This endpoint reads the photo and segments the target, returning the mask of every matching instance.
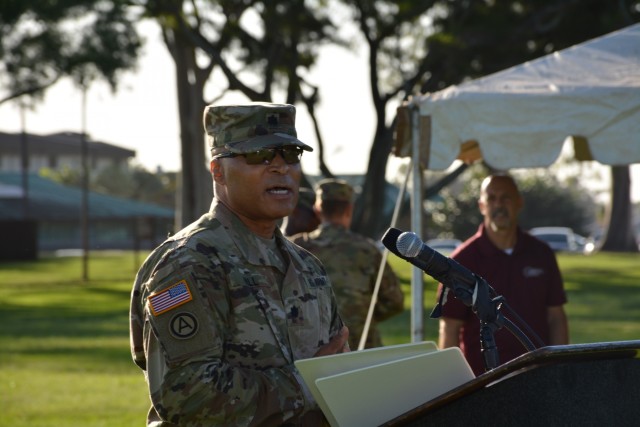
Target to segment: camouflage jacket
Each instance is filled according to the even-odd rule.
[[[325,267],[332,284],[338,302],[340,315],[349,329],[349,342],[352,350],[357,349],[363,331],[382,258],[381,252],[372,240],[361,235],[352,232],[340,226],[324,223],[317,229],[309,233],[302,233],[292,237],[292,241],[316,255]],[[365,346],[367,348],[382,346],[380,335],[376,323],[386,319],[403,311],[404,296],[396,276],[388,263],[384,270],[374,311]]]
[[[307,420],[322,418],[317,405],[293,364],[294,360],[312,357],[342,326],[332,289],[324,269],[315,257],[291,243],[276,229],[276,241],[282,255],[278,257],[233,214],[224,205],[213,202],[210,212],[166,241],[149,255],[136,277],[131,299],[130,318],[131,351],[136,364],[145,371],[153,405],[148,416],[148,426],[283,426],[320,425]],[[279,269],[283,256],[288,266]]]

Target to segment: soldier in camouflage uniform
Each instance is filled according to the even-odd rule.
[[[213,177],[215,196],[210,211],[166,241],[150,254],[137,274],[131,298],[131,350],[135,362],[145,373],[152,403],[147,422],[148,426],[324,426],[326,421],[294,365],[294,360],[348,351],[348,331],[338,314],[335,298],[324,268],[316,258],[284,238],[276,223],[290,213],[296,203],[301,170],[299,161],[303,150],[311,151],[310,147],[298,140],[294,126],[295,108],[290,105],[255,103],[235,106],[207,106],[204,115],[204,123],[212,150],[211,172]]]
[[[357,349],[363,332],[382,258],[381,252],[372,240],[349,230],[351,224],[353,211],[353,188],[343,180],[327,179],[318,183],[316,197],[316,209],[322,221],[318,229],[309,233],[302,233],[290,238],[297,244],[308,250],[318,257],[324,265],[331,280],[338,301],[340,315],[350,329],[349,340],[351,349]],[[383,346],[376,324],[403,311],[404,296],[397,279],[391,267],[387,264],[384,271],[372,319],[364,348]]]
[[[316,229],[320,223],[318,216],[314,209],[315,199],[315,192],[310,188],[300,188],[298,202],[292,214],[285,218],[285,220],[281,228],[285,236],[291,236],[299,233],[312,231]]]

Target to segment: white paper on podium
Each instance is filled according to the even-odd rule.
[[[337,422],[333,416],[330,409],[316,384],[316,380],[338,374],[347,372],[396,360],[437,351],[437,345],[431,341],[423,341],[423,342],[380,347],[326,356],[298,360],[294,362],[316,401],[330,423],[334,427],[338,426]]]
[[[476,378],[458,347],[443,350],[431,349],[426,351],[400,356],[377,363],[348,368],[337,373],[317,377],[315,385],[321,397],[318,402],[330,423],[334,427],[371,426],[379,425],[468,381]]]

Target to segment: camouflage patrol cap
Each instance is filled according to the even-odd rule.
[[[353,189],[346,181],[338,179],[325,179],[318,183],[316,191],[317,198],[323,201],[339,201],[352,202],[353,194]]]
[[[239,105],[210,105],[205,108],[203,117],[204,127],[207,133],[209,145],[212,151],[216,153],[227,151],[240,154],[255,151],[262,148],[270,148],[289,145],[299,146],[307,151],[314,151],[311,147],[297,139],[297,133],[295,127],[295,117],[296,111],[294,105],[256,102]]]

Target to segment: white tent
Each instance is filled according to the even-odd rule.
[[[430,170],[445,170],[457,159],[469,162],[482,158],[495,169],[525,168],[550,166],[557,159],[567,138],[573,139],[576,157],[583,160],[594,160],[610,165],[640,164],[640,23],[500,72],[433,93],[415,97],[399,109],[396,136],[396,155],[413,157],[413,199],[420,200],[422,192],[419,165]],[[414,270],[413,280],[414,298],[412,321],[413,340],[419,340],[422,334],[422,272]],[[413,230],[421,229],[420,216],[421,203],[413,203]]]
[[[420,136],[420,157],[425,168],[432,170],[443,170],[450,166],[455,159],[474,160],[481,157],[494,168],[501,169],[549,166],[556,160],[567,137],[576,137],[580,159],[593,159],[608,165],[640,164],[640,23],[623,29],[488,76],[445,89],[440,92],[414,97],[410,105],[419,109],[420,116],[431,118],[431,134]],[[405,146],[404,155],[411,155]]]

